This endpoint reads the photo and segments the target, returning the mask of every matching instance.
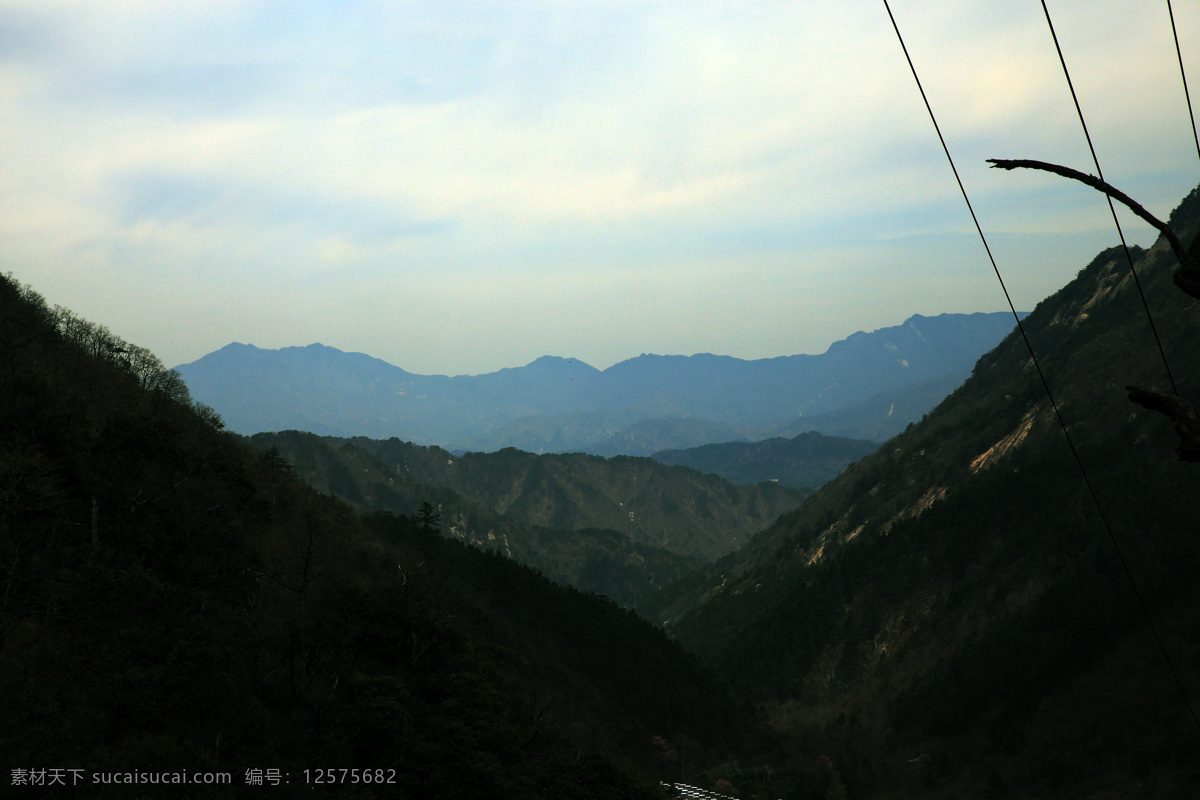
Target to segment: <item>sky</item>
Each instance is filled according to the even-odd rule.
[[[545,354],[577,358],[599,368],[642,354],[718,353],[747,359],[816,352],[856,331],[897,325],[913,314],[1008,310],[881,0],[604,0],[372,2],[365,0],[0,0],[0,271],[178,366],[235,341],[271,348],[318,343],[372,355],[419,374],[478,374],[526,364]],[[1014,302],[1023,312],[1070,280],[1099,250],[1119,242],[1107,205],[1095,191],[1045,173],[987,169],[988,157],[1040,159],[1096,172],[1039,1],[893,0],[891,7]],[[1105,177],[1163,219],[1200,180],[1200,170],[1166,3],[1124,0],[1053,0],[1048,5]],[[1172,4],[1192,95],[1200,101],[1200,6]],[[1118,209],[1128,242],[1149,246],[1152,229]]]

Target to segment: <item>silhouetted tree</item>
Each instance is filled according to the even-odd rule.
[[[417,521],[423,531],[436,533],[440,533],[440,527],[441,515],[430,502],[426,501],[420,505],[417,517]]]

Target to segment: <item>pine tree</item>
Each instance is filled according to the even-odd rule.
[[[441,515],[430,502],[426,501],[421,504],[418,512],[417,519],[421,529],[427,532],[440,533],[440,527]]]
[[[831,781],[825,795],[826,800],[847,800],[848,796],[846,788],[839,774],[835,771],[832,775]]]

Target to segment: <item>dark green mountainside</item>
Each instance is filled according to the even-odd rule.
[[[843,473],[807,502],[740,549],[640,607],[755,701],[777,729],[795,736],[798,749],[826,754],[852,797],[1193,797],[1200,782],[1200,728],[1160,651],[1159,638],[1193,705],[1200,700],[1200,596],[1195,587],[1200,568],[1200,466],[1179,461],[1171,421],[1128,401],[1126,384],[1171,392],[1123,251],[1102,252],[1070,284],[1040,304],[1023,323],[1100,504],[1092,501],[1022,339],[1015,332],[979,361],[971,378],[922,420]],[[1173,286],[1174,258],[1161,240],[1149,251],[1134,250],[1138,272],[1182,397],[1200,399],[1200,305]],[[1172,227],[1189,243],[1200,229],[1200,194],[1193,192],[1172,215]]]
[[[610,459],[580,454],[535,455],[514,450],[456,456],[440,448],[392,440],[342,439],[292,431],[251,436],[255,446],[275,449],[306,481],[359,507],[415,516],[422,503],[432,503],[440,517],[443,534],[481,549],[492,550],[534,568],[556,581],[608,597],[630,607],[698,565],[731,551],[784,512],[796,507],[807,493],[773,485],[753,487],[733,485],[717,477],[643,458],[621,457]]]
[[[804,492],[774,485],[743,486],[688,468],[665,465],[649,458],[622,456],[607,458],[579,453],[536,455],[510,448],[493,453],[468,453],[455,457],[440,448],[419,446],[396,439],[378,440],[356,438],[349,441],[389,466],[395,473],[431,485],[446,487],[519,522],[565,530],[598,527],[621,531],[634,541],[709,562],[735,549],[782,514],[793,509],[807,496]]]
[[[364,515],[301,482],[277,453],[248,447],[208,408],[193,404],[182,381],[148,352],[0,277],[0,698],[0,751],[6,788],[23,769],[81,770],[81,784],[30,789],[44,797],[241,797],[248,769],[279,770],[286,785],[253,788],[277,796],[519,798],[660,798],[659,778],[691,778],[703,768],[754,749],[758,728],[707,670],[659,631],[610,602],[553,584],[526,567],[427,532],[411,518],[380,513]],[[232,784],[175,786],[91,784],[94,773],[228,772]],[[373,781],[310,786],[316,769],[366,769]]]
[[[630,607],[702,563],[696,559],[633,541],[627,533],[593,528],[558,530],[524,523],[506,516],[447,487],[418,481],[394,471],[362,448],[345,440],[294,431],[258,434],[249,439],[254,445],[274,452],[294,466],[299,476],[317,489],[337,496],[361,510],[377,510],[416,518],[427,502],[439,518],[437,525],[443,535],[485,551],[493,551],[536,570],[556,582],[610,598],[621,606]],[[420,452],[436,451],[442,459],[450,455],[438,449],[413,446]]]

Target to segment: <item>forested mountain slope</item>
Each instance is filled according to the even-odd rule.
[[[634,541],[702,560],[712,560],[732,551],[783,513],[797,507],[808,493],[781,486],[743,486],[688,468],[662,464],[653,459],[623,456],[607,458],[579,453],[537,455],[510,448],[494,453],[468,453],[456,457],[439,448],[419,446],[396,439],[382,440],[355,438],[350,441],[402,475],[432,485],[448,487],[497,512],[521,522],[564,530],[599,527],[619,531]]]
[[[1200,697],[1200,595],[1194,588],[1200,568],[1200,468],[1175,457],[1178,440],[1168,419],[1128,401],[1125,385],[1171,391],[1122,250],[1102,253],[1025,320],[1025,327],[1096,496],[1083,480],[1025,346],[1015,333],[979,361],[971,378],[920,422],[882,446],[744,547],[641,607],[757,702],[774,723],[830,757],[853,797],[1190,797],[1200,782],[1200,728],[1175,683],[1140,600],[1190,698]],[[1182,397],[1200,401],[1200,304],[1180,292],[1170,280],[1177,263],[1162,241],[1147,252],[1134,250],[1139,275]],[[1172,227],[1187,244],[1200,228],[1200,196],[1194,191],[1171,216]]]
[[[652,627],[607,601],[554,585],[528,568],[424,531],[409,518],[379,513],[362,516],[299,480],[278,454],[248,447],[209,409],[191,403],[184,383],[149,353],[62,309],[50,309],[38,295],[5,276],[0,281],[0,682],[4,723],[0,736],[7,771],[28,768],[81,770],[85,785],[36,790],[45,796],[241,797],[248,768],[278,769],[285,785],[255,788],[280,797],[312,796],[314,789],[341,797],[459,797],[463,798],[662,797],[656,781],[668,770],[652,737],[687,743],[689,771],[735,758],[755,743],[756,726],[702,665]],[[229,785],[91,785],[93,773],[226,772]],[[313,786],[316,769],[367,769],[375,782]]]
[[[418,469],[419,480],[411,477],[412,471],[395,470],[348,440],[295,431],[256,434],[248,440],[256,446],[274,452],[291,464],[301,478],[322,492],[333,494],[362,510],[384,511],[416,518],[425,503],[438,518],[435,524],[426,524],[439,529],[444,536],[483,550],[493,551],[536,570],[556,582],[605,596],[624,607],[634,606],[659,589],[703,563],[698,559],[634,541],[626,532],[594,528],[563,530],[530,524],[508,517],[441,484],[424,481],[437,479],[436,473]],[[450,455],[443,450],[412,445],[397,445],[413,448],[425,458],[445,461]]]

